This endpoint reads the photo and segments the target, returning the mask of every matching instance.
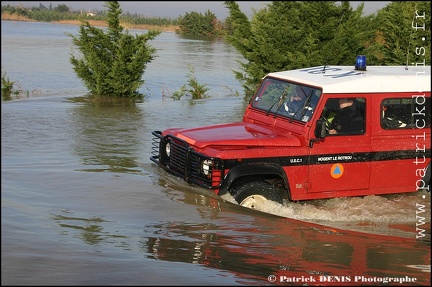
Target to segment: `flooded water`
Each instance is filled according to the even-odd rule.
[[[2,21],[2,70],[26,92],[17,99],[1,102],[2,218],[2,260],[1,285],[304,285],[361,285],[430,286],[430,194],[423,192],[413,194],[349,198],[269,205],[262,213],[237,206],[231,198],[219,198],[207,191],[187,184],[159,170],[149,159],[151,152],[152,131],[176,126],[187,127],[240,120],[247,100],[243,98],[241,88],[231,71],[239,69],[240,54],[223,42],[184,39],[173,33],[163,33],[150,43],[158,49],[158,57],[148,65],[144,75],[145,83],[139,90],[147,95],[142,102],[134,104],[126,102],[90,102],[85,100],[87,91],[74,73],[68,59],[73,45],[65,32],[76,34],[78,27],[57,24]],[[207,83],[211,97],[195,101],[184,99],[176,101],[166,97],[186,83],[190,65],[194,67],[195,75],[200,83]]]

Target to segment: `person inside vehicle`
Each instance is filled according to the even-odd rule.
[[[364,119],[363,115],[358,112],[354,103],[354,98],[340,98],[339,101],[339,109],[331,122],[331,125],[329,130],[329,134],[356,134],[363,133],[364,129]]]
[[[302,108],[305,102],[306,98],[305,88],[298,85],[297,85],[293,94],[290,98],[289,102],[285,103],[284,105],[285,111],[289,112],[287,113],[293,114],[297,112],[298,110]]]
[[[311,107],[310,103],[305,103],[309,94],[314,91],[310,88],[297,85],[294,92],[291,96],[289,101],[284,104],[284,111],[288,112],[289,116],[301,121],[306,122],[309,120],[313,112],[313,107]]]

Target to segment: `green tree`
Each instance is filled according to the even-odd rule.
[[[56,11],[61,13],[65,13],[70,12],[69,8],[68,6],[64,4],[59,4],[61,5],[57,5],[54,9]],[[51,6],[52,6],[50,3],[50,10],[52,10]]]
[[[217,19],[215,15],[208,9],[204,15],[196,12],[186,13],[183,17],[179,17],[179,26],[178,33],[186,35],[201,36],[212,37],[217,36],[221,34],[221,30],[222,28],[220,23]]]
[[[133,36],[127,31],[124,32],[119,20],[122,11],[118,1],[107,1],[106,7],[108,8],[108,27],[106,31],[91,26],[88,21],[83,20],[80,26],[78,36],[70,35],[73,43],[81,53],[81,57],[78,58],[71,54],[70,60],[76,73],[93,95],[104,96],[127,97],[138,97],[143,95],[138,93],[138,88],[145,82],[142,78],[147,64],[155,58],[156,49],[148,45],[148,41],[153,39],[160,34],[160,31],[151,30],[147,33]]]
[[[418,63],[431,64],[430,54],[431,48],[431,31],[430,27],[431,19],[431,6],[430,1],[393,1],[377,13],[376,24],[376,39],[369,48],[370,52],[376,59],[377,64],[384,65],[412,65]]]
[[[339,4],[335,1],[274,1],[265,9],[255,12],[251,21],[241,12],[238,5],[233,1],[226,1],[225,5],[230,11],[229,16],[226,21],[227,33],[225,38],[231,44],[242,54],[246,62],[240,63],[242,71],[235,71],[236,78],[241,82],[247,96],[252,94],[264,75],[270,72],[294,69],[311,66],[322,66],[326,64],[337,65],[354,65],[355,55],[364,53],[366,40],[375,35],[368,28],[372,17],[362,17],[363,4],[353,11],[348,1],[343,1]]]

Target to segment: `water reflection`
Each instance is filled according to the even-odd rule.
[[[61,235],[76,237],[82,239],[84,243],[91,245],[99,245],[113,240],[111,239],[126,238],[124,235],[111,234],[105,231],[104,232],[103,224],[108,222],[99,217],[92,217],[90,218],[71,216],[70,211],[64,210],[61,211],[62,214],[56,214],[52,215],[53,220],[62,228]]]
[[[167,176],[159,180],[159,185],[174,188],[164,191],[173,200],[194,206],[204,222],[192,224],[184,221],[166,222],[146,225],[144,229],[147,239],[142,247],[151,259],[199,264],[212,268],[228,270],[237,276],[267,282],[267,277],[271,274],[300,278],[304,276],[313,276],[317,281],[320,276],[344,276],[350,281],[359,275],[367,277],[357,280],[374,280],[367,278],[382,277],[395,277],[400,278],[407,276],[414,278],[422,285],[430,281],[430,226],[426,226],[428,236],[419,240],[413,235],[413,231],[409,230],[409,234],[385,231],[381,234],[368,230],[364,232],[352,231],[345,228],[337,228],[333,222],[327,222],[323,225],[268,214],[250,210],[212,196],[207,196],[198,188],[192,190],[173,177]],[[382,285],[382,282],[365,282],[369,285]],[[316,203],[303,204],[303,208],[309,208]],[[327,281],[317,285],[334,285]]]
[[[124,99],[101,98],[96,100],[84,101],[73,109],[73,116],[72,117],[75,122],[75,130],[73,138],[74,142],[73,146],[76,153],[81,159],[81,163],[89,168],[79,169],[83,171],[102,172],[106,171],[117,172],[142,172],[139,167],[137,155],[142,148],[142,144],[137,136],[140,128],[145,118],[142,111],[133,100]]]
[[[267,277],[271,274],[298,278],[311,276],[319,282],[319,276],[341,276],[352,279],[359,274],[363,274],[367,277],[402,277],[406,276],[415,277],[417,281],[428,282],[430,274],[411,268],[417,264],[427,262],[431,252],[419,243],[413,248],[413,241],[401,238],[362,234],[340,230],[327,229],[320,226],[306,224],[291,220],[266,216],[258,216],[254,221],[246,222],[239,221],[229,229],[223,227],[229,224],[187,224],[183,222],[168,222],[146,226],[144,232],[154,234],[148,237],[142,248],[149,253],[148,258],[159,260],[200,264],[207,267],[227,270],[243,278],[254,279],[267,283]],[[377,282],[369,285],[382,285]],[[323,283],[319,285],[333,285]]]

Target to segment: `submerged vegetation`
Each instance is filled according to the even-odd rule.
[[[189,96],[193,99],[202,99],[208,97],[207,93],[210,89],[205,85],[207,84],[200,84],[195,76],[194,69],[192,66],[189,66],[189,70],[188,79],[187,85],[185,84],[177,91],[174,92],[171,97],[175,100],[179,100],[180,99],[184,96]]]
[[[1,95],[3,100],[6,101],[12,100],[14,98],[20,98],[24,96],[29,96],[29,91],[25,91],[21,89],[19,84],[15,81],[11,81],[7,75],[6,71],[5,70],[4,72],[2,68],[1,81]]]

